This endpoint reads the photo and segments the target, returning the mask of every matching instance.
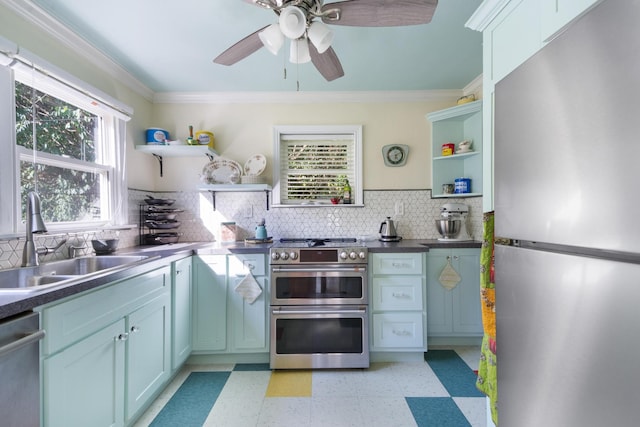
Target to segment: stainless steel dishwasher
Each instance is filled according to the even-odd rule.
[[[29,312],[0,321],[0,425],[7,427],[36,427],[40,425],[40,397],[39,340],[44,337],[45,331],[39,329],[39,313]]]

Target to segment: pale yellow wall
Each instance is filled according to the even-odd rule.
[[[427,113],[456,105],[455,99],[447,100],[440,99],[435,101],[394,103],[271,104],[158,104],[154,106],[153,119],[148,125],[166,128],[173,138],[186,139],[190,123],[195,128],[215,132],[216,148],[222,156],[238,161],[242,165],[252,154],[261,153],[268,158],[268,167],[264,174],[271,184],[273,152],[272,129],[274,125],[323,125],[354,124],[363,126],[364,189],[422,189],[431,188],[430,125],[425,117]],[[164,162],[164,177],[160,179],[157,164],[154,170],[157,191],[180,190],[191,190],[197,185],[202,168],[209,160],[205,157],[190,158],[167,158]],[[408,163],[403,167],[385,167],[380,150],[384,145],[392,143],[408,144],[410,148]],[[138,136],[142,143],[144,137],[142,130]]]

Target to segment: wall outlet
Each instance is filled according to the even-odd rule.
[[[404,215],[404,203],[399,201],[395,203],[395,215],[398,216]]]
[[[243,208],[243,215],[245,218],[249,218],[253,217],[253,210],[252,205],[248,205]]]

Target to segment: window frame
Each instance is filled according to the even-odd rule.
[[[278,208],[301,207],[330,207],[334,208],[363,207],[363,165],[362,142],[362,125],[311,125],[295,126],[273,126],[273,151],[274,155],[273,184],[272,188],[273,200],[272,206]],[[352,204],[332,204],[328,201],[317,203],[283,203],[282,196],[287,193],[281,180],[281,172],[287,159],[281,159],[280,152],[282,142],[293,135],[298,136],[309,136],[309,141],[327,139],[331,139],[332,135],[349,135],[353,144],[354,160],[353,168],[349,173],[353,177],[349,182],[352,189]]]
[[[0,212],[0,238],[10,238],[24,234],[25,225],[21,217],[20,161],[32,161],[34,154],[33,150],[17,145],[15,113],[15,82],[18,81],[85,110],[99,117],[100,123],[97,135],[100,141],[99,153],[95,163],[37,151],[38,163],[95,173],[99,175],[101,191],[100,205],[101,213],[106,212],[102,219],[51,223],[46,224],[50,232],[76,232],[110,228],[129,228],[126,171],[126,123],[130,118],[132,109],[26,50],[22,50],[19,55],[0,51],[0,60],[8,57],[14,61],[0,61],[0,148],[8,155],[0,157],[0,204],[11,207]]]

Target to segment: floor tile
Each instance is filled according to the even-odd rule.
[[[456,351],[430,350],[425,357],[429,362],[373,363],[369,369],[346,369],[303,371],[271,371],[266,364],[186,365],[136,423],[134,427],[146,427],[150,425],[162,425],[159,414],[171,407],[183,410],[185,417],[180,419],[179,426],[236,427],[258,426],[299,427],[486,427],[486,399],[475,388],[475,375],[473,371],[479,357],[479,347],[459,347]],[[192,372],[218,377],[226,376],[226,380],[214,403],[210,403],[204,419],[191,424],[187,421],[192,403],[198,400],[198,395],[179,405],[171,402],[180,392]],[[299,386],[306,390],[306,396],[284,397],[267,397],[269,385],[274,377],[289,377],[290,384],[280,388],[292,390]],[[212,392],[205,388],[205,394]],[[297,372],[304,375],[292,375]]]
[[[451,397],[426,398],[418,397],[408,397],[406,400],[411,410],[418,427],[470,427],[471,425],[457,406]]]
[[[274,397],[272,398],[265,398],[260,414],[257,425],[261,426],[288,427],[303,427],[310,426],[311,422],[311,398],[305,397]]]

